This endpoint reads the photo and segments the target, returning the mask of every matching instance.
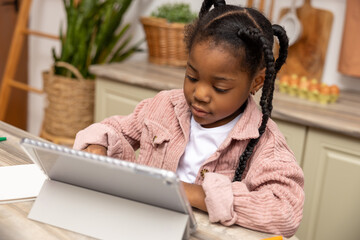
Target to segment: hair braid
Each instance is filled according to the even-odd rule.
[[[274,88],[274,84],[276,73],[277,73],[274,62],[274,58],[272,48],[273,47],[268,44],[268,40],[265,37],[261,36],[260,38],[263,44],[264,52],[264,57],[266,65],[266,72],[263,90],[262,97],[266,98],[267,100],[267,117],[268,119],[271,115],[272,109],[272,101]]]
[[[226,4],[225,0],[214,0],[214,7],[222,6],[226,5]]]
[[[289,41],[285,31],[282,27],[276,24],[275,24],[271,26],[273,27],[272,28],[275,36],[278,38],[280,47],[279,50],[279,55],[275,63],[275,67],[276,73],[277,73],[285,62],[286,58],[287,58]]]
[[[278,38],[280,47],[279,50],[279,55],[275,62],[275,75],[273,79],[273,81],[270,87],[271,87],[268,99],[270,102],[269,110],[271,115],[272,107],[272,102],[274,90],[275,80],[276,75],[281,68],[282,66],[285,62],[287,57],[289,41],[285,31],[282,27],[276,24],[275,23],[272,27],[274,35]]]
[[[204,0],[204,2],[202,4],[199,14],[199,18],[201,18],[207,13],[208,13],[212,5],[214,5],[214,7],[216,7],[226,5],[226,4],[225,0]]]
[[[249,28],[245,29],[239,29],[238,36],[246,42],[260,43],[262,49],[266,67],[265,74],[265,79],[261,98],[260,103],[263,115],[261,124],[258,130],[259,132],[259,137],[255,139],[251,139],[239,159],[239,164],[235,172],[235,175],[233,181],[241,181],[241,178],[246,166],[247,161],[251,156],[255,147],[263,133],[265,132],[267,122],[270,116],[272,107],[272,95],[271,91],[273,90],[272,85],[273,85],[276,72],[274,63],[274,59],[272,50],[268,40],[263,36],[257,28]]]

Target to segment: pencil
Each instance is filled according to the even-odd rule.
[[[283,237],[281,236],[274,236],[274,237],[263,239],[261,240],[283,240]]]
[[[2,141],[6,141],[8,139],[5,137],[0,137],[0,143]]]

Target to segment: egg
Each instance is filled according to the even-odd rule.
[[[330,98],[329,102],[332,103],[336,102],[339,96],[340,92],[340,90],[338,86],[336,85],[331,85],[330,88]]]
[[[306,99],[308,96],[309,87],[310,83],[307,77],[305,76],[301,77],[300,79],[298,92],[298,96],[303,99]]]
[[[320,85],[319,98],[319,102],[322,104],[326,104],[330,102],[330,87],[326,84],[322,84]]]
[[[293,74],[290,77],[289,90],[288,94],[292,96],[296,96],[298,95],[299,85],[299,78],[297,74]]]
[[[289,75],[284,74],[286,75],[281,76],[279,82],[279,91],[283,93],[288,93],[289,89],[289,85],[290,79]]]
[[[316,102],[318,101],[320,86],[317,80],[318,79],[313,78],[313,80],[312,78],[309,85],[308,100]]]

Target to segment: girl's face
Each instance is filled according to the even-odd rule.
[[[248,97],[251,90],[258,90],[252,80],[250,80],[247,73],[240,70],[239,59],[235,58],[231,52],[226,48],[219,46],[211,47],[208,42],[200,42],[193,45],[189,55],[184,83],[184,95],[193,115],[195,121],[204,127],[209,128],[221,126],[233,120],[240,112],[240,108],[244,103]]]

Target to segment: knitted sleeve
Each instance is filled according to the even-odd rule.
[[[261,141],[257,144],[262,144],[254,155],[252,161],[245,177],[241,182],[234,182],[227,176],[216,173],[206,173],[204,181],[202,185],[206,195],[206,201],[210,222],[218,222],[228,226],[233,224],[237,224],[255,230],[277,234],[287,237],[294,235],[301,221],[304,201],[304,178],[302,170],[296,162],[293,153],[289,150],[283,137],[276,137],[266,142]]]

